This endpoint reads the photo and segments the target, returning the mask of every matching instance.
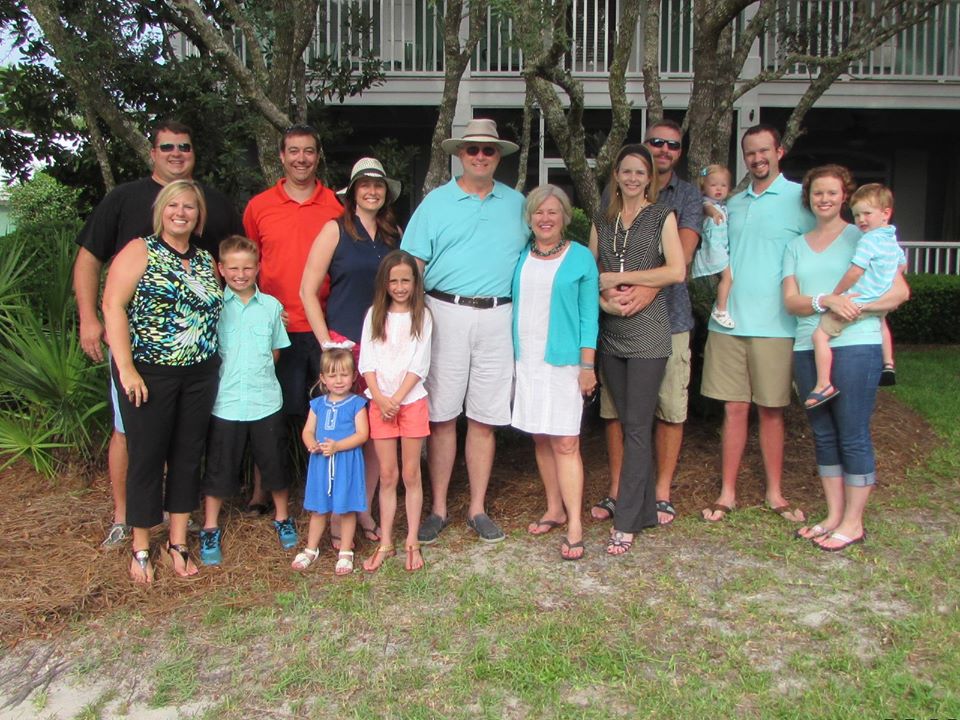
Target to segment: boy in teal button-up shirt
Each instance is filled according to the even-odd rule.
[[[294,524],[288,513],[289,477],[286,460],[287,438],[281,389],[275,373],[275,364],[280,349],[291,345],[281,318],[283,308],[275,298],[260,292],[256,284],[259,262],[258,247],[243,236],[231,236],[221,243],[218,267],[227,284],[224,294],[224,304],[218,326],[219,351],[222,359],[219,388],[208,433],[206,470],[203,485],[205,496],[205,523],[200,535],[201,561],[208,565],[220,564],[222,531],[217,524],[224,498],[237,494],[240,489],[240,469],[247,440],[251,442],[254,461],[262,476],[262,488],[271,492],[276,512],[274,524],[282,547],[286,549],[296,546],[297,536]]]

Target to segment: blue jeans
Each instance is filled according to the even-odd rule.
[[[850,486],[870,486],[876,483],[874,450],[870,433],[870,422],[875,402],[882,365],[882,350],[880,344],[841,346],[833,349],[832,383],[839,391],[839,395],[828,403],[806,411],[814,435],[816,460],[821,477],[843,477],[844,484]],[[804,399],[816,384],[816,369],[813,350],[794,352],[794,376],[800,397]]]

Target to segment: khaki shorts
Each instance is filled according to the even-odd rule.
[[[820,318],[819,326],[830,338],[838,337],[847,326],[851,323],[864,318],[873,317],[878,317],[882,320],[886,317],[887,312],[865,311],[854,321],[848,321],[831,312],[822,314]]]
[[[667,361],[664,377],[660,386],[656,414],[656,418],[669,423],[683,423],[687,420],[688,398],[688,390],[691,373],[690,331],[671,335],[672,351]],[[600,379],[601,384],[600,397],[600,418],[607,420],[618,419],[617,411],[607,388],[606,379],[601,366]]]
[[[704,396],[723,401],[736,402],[751,402],[764,407],[784,407],[790,404],[793,346],[794,338],[741,337],[710,331],[707,336],[701,392]]]
[[[431,422],[445,422],[456,418],[465,411],[468,418],[484,424],[497,426],[510,424],[514,368],[512,325],[512,303],[486,309],[479,309],[457,305],[427,295],[426,303],[433,317],[430,370],[425,380]]]

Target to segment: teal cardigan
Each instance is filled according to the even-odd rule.
[[[554,278],[549,309],[544,308],[544,314],[549,316],[546,349],[544,360],[550,365],[559,366],[580,364],[580,348],[596,349],[599,324],[599,275],[595,259],[587,248],[571,240],[570,246]],[[520,279],[523,266],[530,256],[530,252],[524,252],[517,265],[512,282],[512,296],[515,305],[513,315],[513,334],[515,359],[519,359],[520,347],[518,332],[519,308],[523,301],[520,285]]]

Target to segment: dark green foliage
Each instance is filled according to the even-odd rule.
[[[896,343],[931,344],[949,344],[960,343],[960,276],[913,274],[906,278],[911,287],[911,299],[895,312],[888,315],[888,322]]]
[[[241,210],[250,196],[266,187],[254,137],[262,131],[264,119],[217,57],[170,4],[156,0],[59,0],[56,4],[72,50],[79,63],[93,69],[120,114],[125,116],[145,135],[158,118],[177,119],[192,127],[197,160],[194,176],[228,194]],[[92,207],[104,196],[104,180],[90,141],[89,119],[101,110],[84,106],[60,71],[59,59],[21,3],[0,0],[0,26],[10,47],[16,48],[17,65],[0,69],[0,169],[21,181],[30,178],[37,159],[45,163],[51,176],[82,191],[81,202]],[[324,55],[312,58],[301,71],[312,96],[308,116],[315,122],[316,108],[382,82],[382,67],[370,48],[372,21],[365,9],[352,9],[342,20],[344,40],[341,50],[359,62],[336,62]],[[145,175],[144,161],[101,119],[96,119],[116,184]],[[269,66],[277,33],[286,32],[292,21],[271,3],[237,3],[263,42],[262,50]],[[208,16],[227,33],[233,32],[233,21],[222,3],[203,4]],[[170,34],[182,28],[194,43],[194,52],[185,57],[174,53]],[[281,109],[295,119],[304,108],[295,108],[295,92],[288,107],[280,102]]]
[[[23,456],[39,471],[52,476],[65,464],[76,462],[91,463],[98,457],[109,431],[110,415],[107,403],[106,369],[92,365],[81,350],[77,334],[76,312],[71,287],[71,273],[75,250],[74,241],[80,223],[76,218],[46,224],[34,223],[0,239],[0,364],[5,370],[0,376],[0,456],[6,464]]]
[[[566,234],[569,239],[574,240],[582,244],[587,245],[589,240],[589,234],[591,226],[591,222],[585,211],[580,208],[573,208],[573,216],[571,222],[566,231]]]
[[[11,214],[18,228],[53,222],[70,224],[77,218],[80,193],[79,189],[67,187],[45,172],[38,172],[29,180],[13,186],[10,191]]]

